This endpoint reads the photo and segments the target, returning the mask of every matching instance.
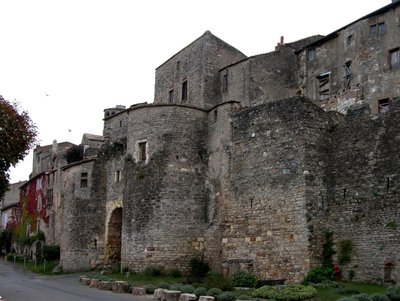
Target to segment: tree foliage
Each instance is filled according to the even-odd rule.
[[[65,155],[65,159],[66,159],[68,164],[71,163],[81,161],[83,158],[84,153],[83,146],[84,145],[77,145],[69,148]]]
[[[11,103],[0,96],[0,199],[4,196],[9,184],[9,176],[8,172],[10,167],[14,166],[26,156],[30,149],[34,147],[37,141],[36,139],[37,135],[37,129],[26,111],[21,110],[17,103]]]

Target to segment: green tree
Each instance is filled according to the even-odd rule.
[[[14,166],[26,156],[30,149],[34,147],[37,141],[37,129],[26,111],[21,110],[17,103],[11,103],[0,96],[0,199],[3,197],[8,188],[9,182],[9,170],[11,166]]]

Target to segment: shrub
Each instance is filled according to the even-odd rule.
[[[205,260],[203,255],[197,255],[199,256],[192,257],[190,261],[191,273],[192,275],[199,276],[205,276],[209,270],[209,266],[207,262]]]
[[[385,294],[391,299],[389,300],[396,301],[400,301],[400,287],[392,286],[390,287],[388,287]]]
[[[372,301],[390,301],[389,297],[383,294],[382,294],[377,293],[370,296],[370,297]]]
[[[43,248],[43,258],[47,260],[59,260],[60,258],[60,247],[57,245],[44,245]]]
[[[215,288],[210,288],[207,292],[207,296],[211,296],[215,297],[221,294],[222,294],[222,290],[218,288],[213,287]]]
[[[160,276],[161,274],[161,268],[159,266],[155,265],[148,265],[144,270],[144,275],[149,276]]]
[[[335,280],[335,277],[333,269],[329,267],[325,267],[319,266],[321,267],[312,268],[314,269],[310,270],[304,279],[302,283],[306,285],[310,283],[320,283],[326,281],[331,281]]]
[[[171,269],[168,273],[169,276],[174,278],[178,278],[182,277],[182,274],[180,270],[176,268],[175,269]]]
[[[177,291],[181,291],[183,286],[185,285],[181,284],[172,284],[169,289],[172,290]]]
[[[170,285],[166,283],[160,283],[158,286],[158,288],[165,289],[169,289],[170,287]]]
[[[5,255],[10,252],[11,248],[12,233],[11,230],[7,229],[3,229],[1,230],[0,231],[0,254]]]
[[[322,253],[323,260],[322,261],[322,265],[325,267],[331,267],[333,263],[332,260],[332,256],[336,253],[334,249],[333,248],[334,243],[333,242],[333,232],[327,231],[325,234],[325,241],[322,247],[323,248]]]
[[[252,288],[256,286],[257,280],[255,277],[248,273],[244,271],[238,271],[231,276],[230,281],[231,281],[233,286],[238,287],[247,287]]]
[[[193,291],[193,295],[194,294],[198,297],[202,296],[206,296],[207,294],[207,288],[203,287],[199,287],[197,288]]]
[[[223,293],[222,293],[218,295],[217,294],[216,300],[219,301],[232,301],[236,300],[236,297],[234,293],[230,292],[225,292]]]
[[[154,286],[150,284],[149,285],[145,285],[144,287],[146,291],[146,294],[153,294],[155,290],[155,286]]]
[[[210,289],[211,288],[216,287],[221,289],[222,290],[232,290],[233,286],[230,280],[229,279],[225,279],[222,275],[216,272],[212,271],[208,272],[206,277],[204,281],[203,282],[204,286]]]
[[[360,291],[356,290],[356,289],[340,288],[341,289],[337,289],[336,292],[337,294],[346,295],[356,294],[360,294]]]
[[[193,292],[195,288],[191,285],[184,285],[182,286],[180,291],[183,293],[193,293]]]
[[[336,300],[337,301],[356,301],[354,298],[350,297],[343,297]]]
[[[359,294],[351,296],[354,300],[361,301],[371,301],[371,298],[366,294]]]
[[[312,283],[308,284],[316,288],[338,288],[339,286],[340,285],[336,282],[332,280],[326,280],[319,283]]]
[[[241,295],[237,297],[237,300],[251,300],[253,299],[249,296],[245,295]]]
[[[309,299],[317,295],[317,290],[311,286],[297,285],[281,285],[279,286],[264,286],[253,291],[252,296],[257,298],[270,299],[274,299],[278,301],[282,301],[301,300]]]
[[[352,246],[352,242],[349,240],[344,240],[340,242],[340,252],[338,258],[339,263],[342,265],[347,263],[350,262],[351,258]]]

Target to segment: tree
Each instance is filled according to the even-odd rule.
[[[66,159],[68,164],[71,163],[81,161],[83,158],[84,153],[83,146],[84,145],[74,145],[76,146],[71,146],[67,151],[65,155],[65,159]]]
[[[29,150],[35,146],[37,141],[37,128],[30,118],[27,112],[21,110],[17,103],[11,103],[0,96],[0,199],[3,197],[8,188],[9,182],[9,168],[16,165],[20,161],[28,154]]]

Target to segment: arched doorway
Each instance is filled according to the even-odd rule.
[[[108,255],[108,259],[112,262],[120,262],[121,258],[121,241],[122,219],[122,209],[123,208],[119,207],[114,209],[110,216],[108,224],[108,234],[107,241]]]

